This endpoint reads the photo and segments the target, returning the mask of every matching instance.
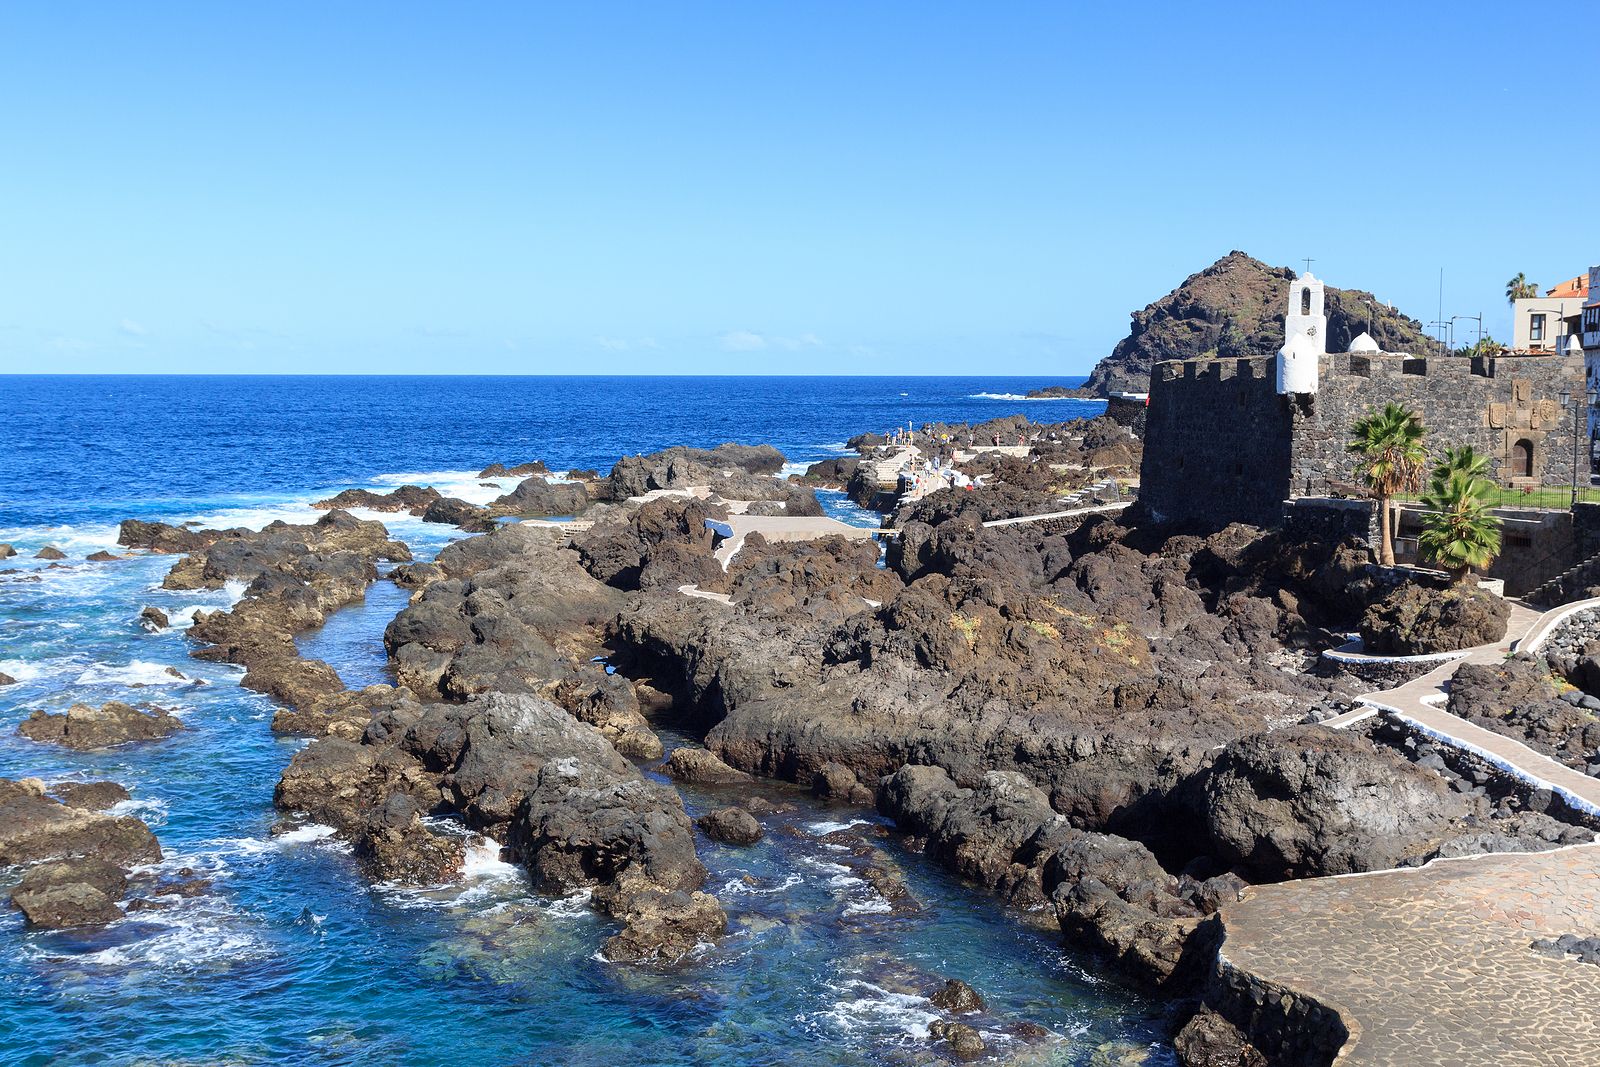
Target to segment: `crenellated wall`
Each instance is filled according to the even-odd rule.
[[[1584,365],[1580,357],[1423,358],[1388,353],[1322,355],[1316,393],[1277,395],[1275,357],[1157,363],[1152,378],[1141,479],[1141,519],[1215,528],[1236,521],[1275,527],[1283,520],[1283,502],[1291,497],[1358,494],[1357,457],[1347,449],[1352,423],[1373,409],[1391,401],[1417,411],[1428,431],[1427,446],[1435,456],[1447,446],[1472,445],[1490,458],[1491,476],[1507,487],[1571,484],[1573,414],[1556,399],[1561,392],[1583,397]]]

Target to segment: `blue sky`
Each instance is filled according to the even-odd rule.
[[[1597,163],[1583,65],[1558,61],[1600,26],[1595,7],[1567,5],[1555,36],[1529,27],[1541,18],[1504,3],[1042,4],[212,4],[9,2],[0,12],[0,371],[643,373],[1082,373],[1127,331],[1127,315],[1234,247],[1281,265],[1309,256],[1330,284],[1367,288],[1425,321],[1436,317],[1439,267],[1445,267],[1445,315],[1485,312],[1491,333],[1509,338],[1503,282],[1520,269],[1546,285],[1600,260],[1588,207]]]

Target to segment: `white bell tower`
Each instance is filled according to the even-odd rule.
[[[1289,294],[1285,326],[1285,342],[1277,357],[1277,392],[1281,394],[1316,394],[1318,386],[1320,358],[1326,351],[1327,320],[1324,311],[1324,286],[1308,270],[1292,283]]]

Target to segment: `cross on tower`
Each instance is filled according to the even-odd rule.
[[[1308,257],[1304,259],[1306,266],[1306,273],[1310,274],[1310,266],[1314,261],[1314,259]]]

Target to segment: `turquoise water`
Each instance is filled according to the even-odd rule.
[[[20,681],[0,691],[0,775],[123,782],[134,796],[124,809],[149,821],[165,848],[164,872],[189,870],[211,882],[205,894],[92,932],[27,932],[14,910],[0,911],[0,1061],[9,1064],[146,1063],[449,1064],[838,1064],[911,1062],[932,1050],[925,1027],[936,1016],[919,994],[949,975],[971,982],[992,1006],[977,1023],[997,1052],[1061,1064],[1169,1062],[1160,1006],[1123,991],[1045,932],[1000,915],[991,900],[907,854],[880,823],[774,785],[765,791],[790,809],[766,819],[767,839],[748,850],[701,844],[711,883],[730,914],[730,934],[700,957],[676,967],[614,967],[596,957],[608,925],[579,899],[540,899],[515,869],[479,852],[462,884],[422,891],[367,885],[342,845],[311,827],[274,839],[271,794],[281,768],[304,742],[273,737],[271,701],[237,687],[238,669],[190,659],[183,631],[190,608],[226,606],[237,591],[171,592],[158,588],[170,558],[84,564],[81,557],[115,539],[110,517],[128,514],[258,525],[275,517],[309,521],[308,501],[344,484],[382,488],[430,467],[387,449],[341,482],[327,477],[343,460],[302,453],[300,490],[289,473],[264,475],[253,488],[248,462],[224,471],[195,462],[167,493],[126,490],[158,474],[121,472],[107,457],[140,455],[137,443],[99,440],[98,456],[53,457],[59,475],[20,504],[13,476],[0,533],[26,554],[0,566],[0,668]],[[152,702],[176,711],[188,729],[161,743],[82,755],[30,743],[13,732],[29,710],[113,699]],[[380,633],[407,594],[379,581],[366,598],[300,639],[304,653],[329,660],[351,686],[387,680]],[[823,833],[861,818],[856,828],[897,861],[921,909],[893,915]],[[471,470],[493,459],[518,459],[529,446],[499,445],[421,479],[484,495]],[[425,559],[457,533],[403,516],[376,516]],[[147,603],[174,616],[172,630],[146,634],[135,620]],[[47,541],[68,551],[71,565],[51,570],[26,557]],[[727,795],[685,791],[691,814],[728,802]],[[1023,1021],[1046,1028],[1049,1037],[1031,1046],[1011,1032]],[[839,496],[827,496],[830,512],[870,523]],[[298,447],[288,418],[281,448]],[[229,476],[226,493],[199,484]],[[952,410],[980,402],[952,396]],[[267,469],[292,470],[281,455]]]

